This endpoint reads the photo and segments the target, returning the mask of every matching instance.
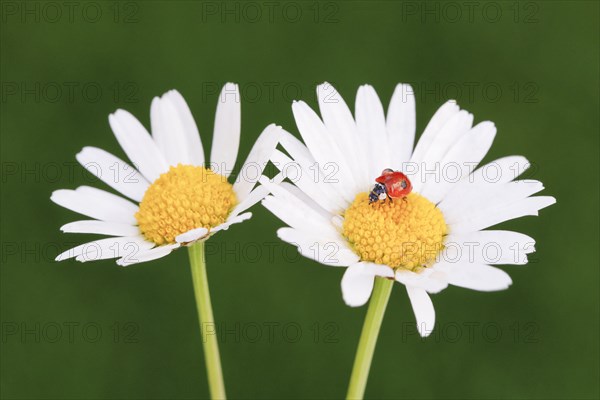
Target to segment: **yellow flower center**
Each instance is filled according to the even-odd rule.
[[[367,193],[359,193],[344,215],[343,234],[349,241],[362,260],[387,265],[393,268],[403,268],[417,272],[423,268],[429,266],[443,248],[443,239],[448,230],[441,211],[433,203],[416,193],[410,193],[405,199],[378,201],[369,205],[369,198]]]
[[[138,211],[135,216],[141,231],[147,239],[159,245],[171,243],[175,243],[175,237],[190,230],[202,227],[207,228],[214,227],[224,222],[232,209],[238,202],[232,186],[225,177],[203,167],[178,164],[162,175],[151,184],[145,193]]]

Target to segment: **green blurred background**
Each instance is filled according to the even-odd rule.
[[[372,398],[598,398],[599,394],[598,155],[599,117],[599,7],[596,1],[482,2],[362,1],[334,2],[200,2],[186,1],[90,2],[2,2],[1,53],[2,260],[1,275],[1,398],[61,399],[200,398],[208,394],[186,251],[178,251],[167,258],[125,269],[110,260],[84,264],[52,261],[60,251],[93,238],[59,233],[59,226],[81,217],[48,201],[52,190],[96,183],[75,162],[75,154],[85,145],[94,145],[124,157],[107,124],[108,113],[125,107],[148,126],[151,98],[175,87],[187,98],[209,149],[218,88],[227,80],[241,84],[243,133],[239,158],[244,158],[263,127],[275,121],[297,135],[290,108],[292,99],[304,99],[315,106],[314,84],[331,81],[352,105],[359,84],[374,84],[386,108],[396,82],[411,82],[416,90],[419,132],[446,98],[455,98],[479,120],[493,120],[500,131],[487,160],[510,154],[525,154],[536,165],[527,176],[541,180],[559,202],[535,217],[504,223],[501,227],[527,233],[537,240],[537,251],[528,267],[506,266],[514,282],[509,291],[482,293],[452,287],[432,297],[437,311],[436,332],[424,341],[414,332],[414,318],[404,288],[395,286],[380,336],[366,395]],[[280,243],[274,232],[283,224],[258,205],[251,220],[213,238],[208,249],[209,274],[215,314],[222,331],[221,351],[228,394],[232,398],[339,398],[345,393],[365,310],[344,306],[339,287],[342,270],[325,267],[297,256],[294,248]]]

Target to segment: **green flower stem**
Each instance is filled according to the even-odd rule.
[[[204,242],[198,242],[188,248],[195,296],[200,325],[200,331],[202,339],[210,393],[211,399],[225,399],[226,397],[219,351],[217,337],[214,333],[214,327],[215,325],[210,297],[206,269],[204,246]],[[206,334],[204,327],[210,327],[210,334]]]
[[[378,336],[388,301],[390,297],[394,281],[390,279],[380,277],[376,277],[373,291],[364,323],[356,354],[347,394],[347,399],[363,399],[371,364]]]

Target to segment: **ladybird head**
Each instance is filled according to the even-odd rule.
[[[384,185],[379,183],[376,183],[369,195],[369,203],[371,203],[375,202],[379,200],[384,200],[387,198],[387,194],[386,189]]]

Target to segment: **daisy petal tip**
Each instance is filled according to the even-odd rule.
[[[276,124],[272,124],[268,126],[269,129],[274,132],[274,134],[278,136],[278,137],[281,136],[281,133],[283,129],[282,126]]]
[[[302,100],[294,100],[292,104],[292,111],[297,113],[300,112],[306,112],[306,111],[311,108]]]
[[[81,157],[82,157],[89,152],[94,150],[95,148],[91,146],[85,146],[77,153],[76,154],[76,159],[79,161]]]
[[[364,304],[356,304],[351,302],[346,299],[344,299],[345,304],[350,307],[356,308],[361,306]]]
[[[156,96],[152,99],[151,104],[151,113],[155,113],[158,112],[158,108],[160,107],[161,98],[158,96]]]
[[[220,229],[215,229],[217,228],[213,229],[217,231],[220,230],[226,230],[232,225],[236,223],[240,223],[247,220],[251,219],[252,215],[252,212],[246,212],[244,213],[230,218],[223,224],[219,226],[221,226],[225,225],[224,227]]]
[[[536,252],[535,243],[535,241],[533,244],[526,249],[525,250],[525,254],[529,254],[534,253]],[[529,262],[528,258],[527,260],[527,264]]]
[[[132,265],[136,263],[132,262],[127,262],[124,258],[120,258],[116,260],[116,264],[121,267],[127,267]]]
[[[50,198],[51,201],[61,206],[59,198],[62,194],[68,193],[69,189],[57,189],[52,192]]]
[[[252,218],[253,215],[252,212],[248,212],[246,213],[245,213],[241,215],[240,216],[242,221],[248,220]]]
[[[327,92],[331,94],[333,94],[336,92],[337,92],[333,85],[330,83],[326,81],[325,81],[318,85],[316,89],[317,93]]]
[[[433,327],[430,328],[426,326],[423,324],[417,324],[417,330],[419,334],[422,338],[426,338],[426,337],[430,336],[434,329],[433,328]]]
[[[276,232],[277,235],[280,239],[285,241],[285,239],[283,238],[287,237],[287,232],[288,232],[293,228],[286,227],[282,227],[284,228],[279,228]]]
[[[120,108],[116,110],[115,111],[113,114],[110,114],[115,118],[119,118],[128,117],[130,116],[134,118],[132,114],[127,111],[123,109]]]
[[[278,139],[281,134],[282,127],[273,123],[271,123],[264,128],[261,134],[261,137],[267,136],[271,136],[275,135]]]
[[[350,307],[356,308],[365,305],[369,298],[364,299],[357,299],[357,298],[353,296],[347,295],[343,292],[342,291],[343,297],[342,295],[345,304]]]

